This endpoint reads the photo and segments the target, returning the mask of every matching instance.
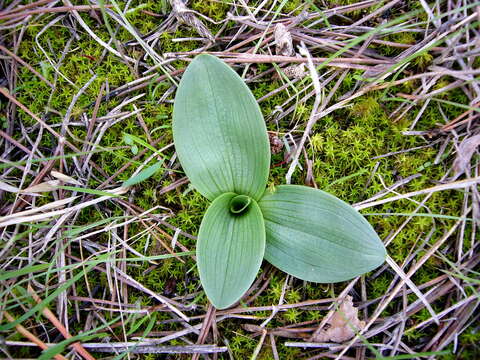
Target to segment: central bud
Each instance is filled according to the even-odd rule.
[[[230,211],[232,214],[239,215],[247,211],[251,203],[251,198],[245,195],[237,195],[231,199],[229,206],[230,207]]]

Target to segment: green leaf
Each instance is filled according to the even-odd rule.
[[[147,148],[163,158],[165,158],[164,154],[163,154],[156,149],[147,142],[136,136],[131,134],[123,133],[123,138],[124,142],[128,145],[132,145],[132,152],[133,150],[135,155],[137,151],[138,153],[138,147],[135,146],[135,142]]]
[[[316,282],[327,283],[344,281],[360,275],[374,269],[383,263],[386,257],[385,247],[372,227],[363,216],[348,204],[333,196],[322,191],[303,186],[289,185],[277,186],[274,193],[266,192],[259,205],[264,216],[267,240],[265,259],[280,269],[300,279]]]
[[[228,192],[247,195],[257,201],[262,196],[267,182],[270,160],[270,151],[266,128],[260,109],[253,95],[240,77],[227,65],[212,55],[198,55],[185,71],[176,94],[173,116],[173,137],[179,159],[186,174],[195,188],[211,201],[221,194]]]
[[[197,261],[201,282],[207,296],[215,307],[219,309],[227,308],[239,300],[252,284],[260,267],[263,258],[265,247],[265,228],[261,212],[255,200],[251,199],[246,209],[241,214],[231,213],[232,200],[238,196],[233,193],[226,193],[214,200],[207,210],[200,227],[197,245]]]
[[[61,185],[57,186],[58,189],[62,189],[70,191],[74,191],[77,192],[90,194],[95,195],[103,196],[120,197],[120,195],[114,194],[110,192],[99,190],[87,188],[82,188],[74,186],[62,186]]]
[[[143,181],[151,177],[152,176],[161,169],[165,169],[162,166],[164,161],[162,160],[146,168],[141,171],[136,175],[125,181],[121,186],[126,187],[134,185]]]

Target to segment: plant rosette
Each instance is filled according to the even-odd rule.
[[[272,190],[266,190],[271,155],[266,126],[258,104],[247,86],[234,70],[214,56],[203,54],[196,57],[187,68],[181,80],[175,98],[173,116],[173,133],[175,148],[181,164],[192,185],[211,202],[201,222],[196,250],[197,262],[201,283],[208,298],[216,308],[223,309],[235,304],[245,293],[253,282],[264,258],[279,269],[300,279],[321,283],[341,282],[371,271],[383,263],[386,257],[385,247],[372,227],[360,213],[343,201],[325,192],[305,186],[281,185]]]

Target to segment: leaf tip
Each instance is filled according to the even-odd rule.
[[[191,64],[191,65],[196,66],[194,65],[207,66],[205,67],[217,65],[220,63],[224,65],[226,65],[223,61],[216,57],[212,55],[204,53],[197,55],[193,60]]]

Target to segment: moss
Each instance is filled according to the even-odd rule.
[[[419,85],[415,81],[380,92],[375,92],[354,100],[350,106],[322,118],[316,123],[306,149],[308,157],[313,160],[313,176],[319,188],[328,191],[350,203],[362,201],[385,189],[382,183],[391,184],[418,172],[421,176],[398,189],[401,193],[431,187],[445,172],[445,164],[432,165],[438,148],[428,148],[381,158],[375,156],[425,145],[419,137],[405,137],[402,132],[416,116],[419,107],[415,107],[401,122],[393,123],[389,115],[396,105],[386,100],[398,92],[410,92]],[[74,95],[95,73],[97,78],[79,99],[72,113],[72,121],[81,121],[81,113],[91,115],[96,98],[103,83],[107,81],[111,90],[136,78],[131,67],[109,53],[103,56],[104,50],[83,31],[78,31],[79,39],[73,42],[59,70],[73,85],[58,75],[54,91],[24,68],[20,68],[15,96],[50,124],[60,124]],[[196,235],[208,201],[186,185],[162,195],[157,192],[183,175],[165,176],[158,174],[134,187],[132,202],[145,209],[158,205],[171,209],[174,214],[167,221],[187,232]],[[158,294],[173,293],[180,296],[201,290],[195,263],[190,257],[184,257],[185,264],[173,259],[162,261],[150,272],[151,263],[142,262],[128,267],[128,274]],[[123,132],[148,140],[136,117],[130,117],[109,128],[99,144],[106,149],[91,158],[110,176],[132,159],[133,153],[123,139]],[[142,117],[153,138],[160,139],[157,149],[172,142],[171,119],[172,107],[170,102],[158,104],[160,98],[171,85],[166,81],[157,85],[153,83],[141,91],[147,93],[141,101]],[[290,88],[262,101],[261,108],[270,131],[278,132],[281,137],[299,122],[293,134],[296,138],[302,135],[313,105],[313,98],[296,106],[295,113],[277,122],[274,115],[276,108],[296,92]],[[454,224],[449,220],[441,221],[425,217],[416,217],[393,239],[388,248],[390,256],[399,263],[403,262],[416,241],[422,241],[434,223],[443,229]],[[228,341],[235,358],[250,358],[259,340],[242,329],[238,320],[219,322],[219,331]],[[42,19],[38,24],[28,26],[18,54],[43,73],[50,82],[57,75],[33,40],[48,19]],[[293,303],[309,299],[319,299],[339,293],[344,285],[315,284],[293,279],[285,295],[285,302]],[[141,7],[126,16],[141,34],[149,33],[158,26],[159,20],[141,11],[146,10],[165,16],[169,11],[166,1],[131,2],[131,8]],[[160,35],[156,49],[164,53],[194,50],[202,44],[197,41],[173,42],[175,38],[199,37],[194,30],[182,26]],[[71,35],[66,27],[58,22],[38,39],[52,61],[57,61]],[[460,215],[463,194],[451,191],[432,195],[427,205],[432,214]],[[450,120],[465,110],[442,103],[431,103],[418,121],[417,130],[429,130],[444,122],[438,104]],[[264,306],[279,303],[286,275],[278,270],[272,277],[266,290],[253,302],[252,306]],[[325,312],[292,309],[283,312],[272,321],[271,326],[280,326],[322,318]],[[229,1],[192,1],[190,7],[216,21],[224,19],[230,8]],[[93,208],[83,209],[78,216],[74,225],[90,224],[110,216],[124,216],[124,210],[113,203],[108,204],[108,215]],[[383,240],[406,219],[402,216],[366,215]],[[367,283],[369,298],[382,298],[395,275],[385,272]],[[144,233],[130,245],[138,252],[153,255],[166,252],[155,239]],[[432,257],[414,276],[414,282],[421,284],[441,275],[442,263]],[[273,155],[269,184],[283,184],[289,164],[284,164],[284,153]],[[404,200],[363,211],[366,213],[411,213],[418,204]],[[257,99],[282,86],[280,79],[263,78],[249,85]],[[361,73],[353,70],[346,77],[333,101],[337,101],[339,96],[352,89]],[[111,37],[105,27],[86,14],[81,16],[101,39],[107,40]],[[143,307],[155,305],[155,301],[139,291],[130,290],[129,301]],[[286,347],[281,341],[277,345],[282,359],[296,359],[305,354],[302,349]],[[459,337],[461,343],[475,348],[478,341],[478,329],[472,327]],[[385,39],[409,45],[417,40],[413,33],[404,32],[391,35]],[[108,288],[106,274],[93,272],[87,276],[91,285]],[[454,90],[438,97],[464,104],[468,102],[462,90]],[[122,100],[114,97],[101,103],[98,116],[104,116]],[[159,331],[176,329],[170,324],[160,323],[170,317],[159,311],[154,330]],[[415,59],[411,69],[421,69],[431,62],[431,54],[425,53]],[[50,135],[44,134],[39,148],[47,154],[56,142]],[[128,237],[136,236],[145,230],[145,224],[133,223],[128,226]],[[406,341],[412,344],[426,334],[421,329],[406,333]],[[129,178],[139,165],[133,164],[114,180],[118,183]],[[296,14],[301,1],[291,1],[281,11]],[[123,51],[136,59],[143,53],[140,47],[125,47]],[[87,134],[83,127],[70,127],[76,138],[84,140]],[[292,182],[304,185],[306,172],[297,170]],[[122,28],[115,35],[120,42],[131,40],[131,35]],[[17,114],[24,124],[33,125],[37,122],[20,110]],[[179,241],[190,249],[195,249],[195,240],[180,236]],[[78,296],[88,296],[83,279],[76,286]],[[251,70],[259,73],[272,67],[267,64],[251,65]],[[258,358],[263,359],[273,358],[267,343]],[[428,318],[429,313],[421,310],[414,318],[417,323]],[[103,233],[94,240],[100,244],[107,244],[110,239]],[[436,89],[447,86],[452,80],[446,77],[438,83]],[[36,200],[37,205],[49,203],[53,197],[47,196]],[[214,34],[222,26],[205,22]],[[208,303],[202,293],[196,301],[202,307]],[[36,354],[20,349],[17,355],[28,357]],[[101,183],[93,176],[88,185],[93,188]],[[392,313],[397,305],[395,301],[382,315]],[[385,54],[390,47],[378,45],[377,50]],[[137,162],[144,162],[153,152],[148,151]],[[350,4],[356,1],[337,0],[336,5]],[[434,242],[442,233],[439,228],[430,241]],[[174,62],[173,67],[184,68],[185,62]],[[353,19],[361,18],[364,11],[353,13]],[[78,247],[73,243],[73,254],[79,255]],[[164,155],[171,157],[174,150],[168,149]],[[466,251],[470,243],[467,236],[464,245]],[[4,117],[0,116],[0,127],[5,125]],[[168,244],[170,239],[156,232]],[[169,210],[159,209],[154,212],[160,214]],[[134,107],[126,106],[124,111],[132,111]],[[268,311],[255,315],[270,316]],[[147,321],[137,331],[146,329]],[[171,237],[175,231],[165,229]],[[300,164],[305,170],[306,166],[302,159]],[[107,313],[108,320],[116,316]],[[332,90],[330,84],[324,91]]]

